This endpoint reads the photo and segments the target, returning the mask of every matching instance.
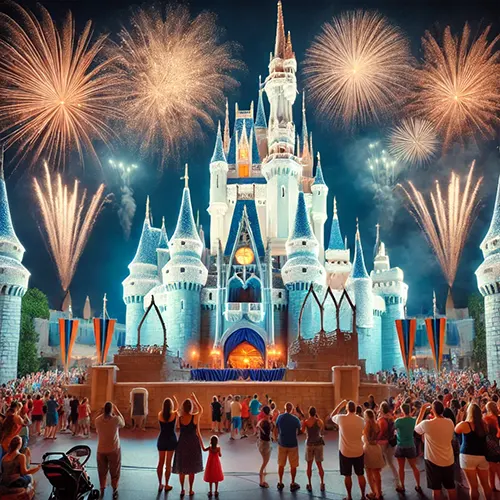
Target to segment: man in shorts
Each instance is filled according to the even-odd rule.
[[[254,394],[253,398],[252,399],[249,404],[250,414],[250,418],[254,436],[255,435],[257,435],[257,424],[258,418],[262,405],[259,400],[257,394]]]
[[[236,435],[241,432],[242,423],[241,414],[242,408],[240,402],[240,396],[235,396],[234,400],[231,404],[230,409],[231,407],[231,435],[230,440],[234,440]]]
[[[454,477],[454,456],[452,442],[454,434],[454,426],[451,420],[443,417],[444,406],[441,401],[437,400],[432,403],[425,403],[421,408],[415,429],[416,434],[425,436],[424,458],[427,481],[428,488],[433,490],[433,498],[437,500],[442,498],[442,488],[447,490],[449,500],[455,500],[457,496]],[[424,416],[428,408],[432,408],[432,412],[435,417],[431,420],[424,420]]]
[[[232,395],[228,395],[224,402],[224,408],[223,406],[224,416],[224,427],[227,432],[231,432],[231,404],[233,400]]]
[[[285,413],[279,415],[276,421],[276,426],[274,430],[275,439],[278,441],[278,473],[279,479],[277,487],[280,492],[284,487],[283,480],[284,470],[287,460],[289,460],[291,477],[290,491],[293,492],[299,489],[300,485],[295,482],[296,473],[299,462],[297,435],[301,428],[301,422],[293,413],[294,407],[292,403],[287,402],[285,406]]]
[[[333,423],[337,425],[339,429],[339,452],[340,472],[344,479],[348,500],[352,500],[352,468],[357,476],[362,498],[365,498],[366,480],[364,476],[364,455],[362,438],[364,427],[364,420],[356,414],[356,404],[352,401],[342,400],[332,412],[331,417]],[[339,415],[338,413],[347,406],[347,414]]]

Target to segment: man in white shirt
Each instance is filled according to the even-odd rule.
[[[428,487],[433,490],[433,499],[438,500],[442,499],[442,488],[446,489],[450,500],[456,500],[456,490],[454,478],[454,456],[452,442],[454,435],[454,426],[452,420],[443,417],[444,406],[441,401],[437,400],[431,405],[429,402],[422,405],[417,421],[415,432],[424,436],[425,440],[424,454],[426,475],[427,479]],[[430,420],[424,420],[425,413],[431,407],[434,418]]]
[[[352,401],[343,400],[333,411],[331,415],[331,419],[339,428],[339,452],[340,472],[344,479],[348,500],[352,500],[352,468],[357,476],[362,498],[365,498],[366,481],[364,475],[364,456],[362,438],[364,427],[364,420],[360,417],[356,415],[356,404]],[[347,414],[343,415],[338,415],[338,413],[347,406]]]

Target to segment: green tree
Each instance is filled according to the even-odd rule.
[[[19,347],[18,366],[18,375],[22,377],[27,374],[38,371],[40,366],[40,361],[37,351],[39,336],[35,329],[34,320],[36,318],[48,319],[50,314],[47,296],[42,292],[35,288],[30,288],[23,297],[21,311],[21,327]]]
[[[477,293],[470,296],[468,302],[469,314],[474,320],[474,327],[475,335],[473,345],[473,360],[477,368],[486,373],[487,367],[486,344],[486,334],[484,308],[484,298],[478,293]]]

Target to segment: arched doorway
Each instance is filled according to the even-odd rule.
[[[265,368],[265,357],[266,349],[264,340],[257,332],[250,328],[240,328],[229,335],[224,344],[224,362],[226,367],[239,368]]]

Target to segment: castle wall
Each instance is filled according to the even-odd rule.
[[[0,383],[4,383],[17,377],[17,372],[18,354],[20,331],[21,309],[21,297],[8,295],[0,295]]]
[[[296,290],[289,290],[288,297],[288,341],[289,345],[298,338],[299,328],[299,322],[300,312],[308,290],[304,287],[304,289]],[[312,296],[310,301],[309,299],[304,310],[302,322],[302,329],[301,333],[304,338],[310,338],[315,335],[311,332],[312,314],[312,310],[311,306]]]
[[[484,296],[485,314],[486,338],[487,362],[488,376],[490,380],[500,380],[500,294],[493,294]]]
[[[366,373],[375,373],[381,370],[382,366],[382,347],[381,343],[382,327],[382,318],[378,315],[374,315],[373,320],[373,327],[369,328],[357,327],[358,338],[359,358],[365,360],[365,367]]]
[[[281,348],[285,353],[288,343],[288,312],[286,307],[281,307],[277,308],[275,307],[273,312],[274,316],[274,326],[275,344]],[[286,359],[286,354],[283,358]]]
[[[126,306],[126,336],[125,345],[137,345],[137,332],[139,324],[144,314],[143,301],[143,297],[136,296],[137,302],[129,303]]]
[[[403,364],[397,332],[395,324],[395,319],[401,319],[405,317],[404,304],[399,300],[393,301],[389,296],[386,300],[386,311],[382,317],[382,370],[392,370],[393,367],[400,368],[404,366]]]
[[[212,309],[204,307],[201,309],[200,328],[200,361],[205,364],[207,363],[211,364],[210,353],[215,339],[216,317],[216,309]]]

